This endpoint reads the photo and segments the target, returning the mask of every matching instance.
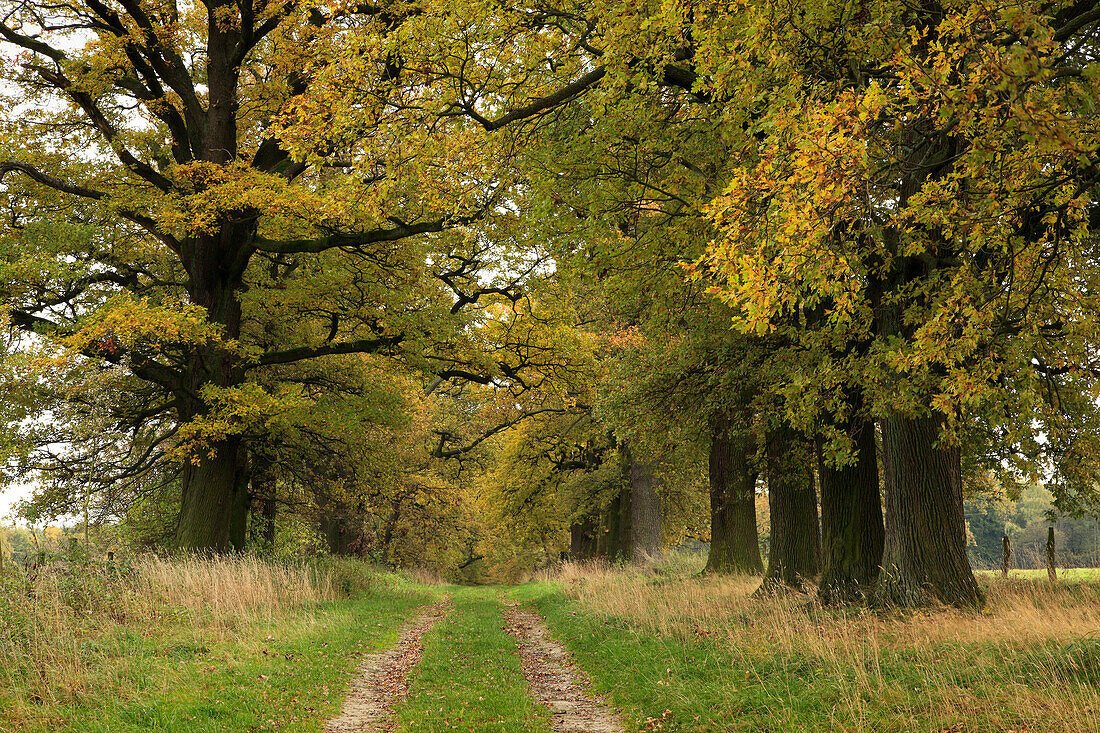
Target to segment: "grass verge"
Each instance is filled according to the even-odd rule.
[[[510,595],[535,607],[603,694],[620,707],[636,729],[699,731],[897,731],[1100,731],[1100,587],[1082,583],[1056,587],[1019,580],[989,586],[990,608],[984,613],[937,611],[902,615],[822,609],[804,598],[756,599],[750,595],[758,579],[675,578],[611,572],[574,573],[557,582],[533,583],[513,589]]]
[[[339,569],[268,567],[252,559],[187,560],[177,564],[159,561],[114,577],[77,569],[57,578],[7,579],[0,600],[9,610],[21,604],[22,610],[0,619],[0,655],[6,663],[0,671],[0,731],[43,731],[319,731],[325,719],[336,713],[360,656],[394,644],[399,626],[414,608],[430,600],[428,592],[391,575],[365,575],[362,566]],[[157,579],[172,583],[170,596],[159,593]],[[355,599],[325,600],[347,592]]]
[[[411,681],[409,697],[396,711],[400,730],[409,733],[433,733],[453,730],[510,733],[549,733],[549,713],[532,700],[519,662],[514,639],[504,631],[500,589],[490,588],[458,588],[453,590],[454,610],[424,637],[422,660]]]

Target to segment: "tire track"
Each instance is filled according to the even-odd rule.
[[[324,728],[325,733],[363,733],[392,731],[396,725],[392,715],[395,704],[407,695],[409,674],[419,664],[422,654],[422,638],[434,625],[448,614],[452,603],[448,600],[430,607],[418,617],[403,626],[397,644],[389,650],[367,656],[360,665],[358,675],[352,683],[339,716],[327,722]]]
[[[555,733],[624,733],[624,728],[617,716],[607,705],[587,692],[590,684],[586,674],[571,662],[567,650],[553,639],[543,620],[535,613],[513,606],[505,614],[506,630],[516,638],[523,671],[535,698],[539,703],[549,708],[552,714],[552,726]]]

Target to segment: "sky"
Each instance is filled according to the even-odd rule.
[[[0,522],[6,525],[10,525],[14,523],[21,524],[23,522],[13,522],[11,515],[12,507],[21,500],[27,497],[31,492],[34,486],[26,484],[14,485],[4,488],[0,488]]]

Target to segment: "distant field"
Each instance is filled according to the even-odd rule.
[[[1056,570],[1059,580],[1073,583],[1080,582],[1095,582],[1100,583],[1100,568],[1068,568]],[[1016,578],[1032,580],[1047,580],[1049,572],[1045,569],[1012,569],[1009,573],[1009,578]],[[1000,579],[1002,575],[1000,570],[980,570],[975,574],[984,579]]]

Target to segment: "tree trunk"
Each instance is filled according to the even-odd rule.
[[[631,461],[630,468],[630,521],[629,558],[631,562],[638,564],[649,564],[660,557],[662,538],[662,510],[660,497],[656,490],[656,482],[651,465]]]
[[[628,488],[624,488],[612,501],[604,515],[604,526],[598,541],[598,553],[611,561],[621,561],[631,556],[630,539],[630,492]]]
[[[197,465],[189,463],[184,470],[181,509],[176,535],[176,544],[180,549],[198,551],[228,552],[232,550],[240,551],[244,549],[248,506],[247,475],[242,457],[240,437],[232,436],[211,446],[212,455],[200,455]]]
[[[721,416],[714,420],[709,458],[709,473],[711,516],[711,540],[705,573],[739,573],[759,575],[763,573],[755,511],[755,487],[757,476],[750,463],[754,449],[751,439],[745,431],[731,428],[728,418]]]
[[[1048,535],[1046,545],[1046,564],[1048,573],[1048,577],[1051,582],[1057,581],[1056,568],[1055,541],[1055,531],[1053,526],[1048,528]]]
[[[570,551],[571,559],[578,561],[588,560],[596,555],[597,549],[596,524],[590,517],[586,517],[582,521],[573,523],[570,530]]]
[[[181,548],[219,552],[244,548],[248,512],[247,473],[243,466],[240,436],[229,436],[197,454],[198,464],[184,470],[181,509],[176,536],[177,543]],[[187,238],[181,245],[181,260],[188,277],[188,294],[192,303],[205,309],[208,321],[219,326],[223,339],[234,340],[241,336],[241,305],[239,296],[256,229],[255,219],[232,211],[212,232]],[[239,25],[224,22],[217,11],[232,6],[223,2],[219,8],[209,7],[206,58],[207,112],[202,131],[194,130],[191,144],[198,158],[221,166],[237,159],[239,62],[235,59],[242,33]],[[205,386],[234,387],[246,381],[238,357],[218,343],[195,348],[182,398],[191,404],[181,414],[182,422],[207,412],[210,406],[202,403],[202,391]]]
[[[277,511],[277,478],[270,461],[257,453],[252,453],[252,461],[250,481],[253,507],[260,507],[258,527],[254,527],[254,537],[258,535],[259,550],[264,553],[272,553],[274,549]]]
[[[824,603],[845,603],[863,600],[869,596],[877,579],[882,559],[885,533],[883,520],[874,423],[862,419],[857,423],[846,426],[853,438],[856,462],[838,469],[824,461],[818,450],[818,462],[821,492],[821,520],[823,567],[818,589],[819,598]]]
[[[247,527],[248,497],[248,473],[240,436],[230,435],[208,446],[200,446],[195,453],[195,463],[190,463],[184,471],[180,513],[176,536],[178,546],[185,549],[219,552],[243,549]],[[206,309],[207,319],[218,326],[224,339],[236,339],[240,337],[241,305],[238,297],[243,273],[227,270],[226,261],[252,237],[249,232],[227,224],[219,235],[209,235],[189,241],[186,265],[190,279],[189,294],[192,302]],[[245,383],[244,372],[237,356],[218,342],[195,348],[187,376],[188,388],[182,391],[181,399],[187,406],[181,413],[181,423],[208,413],[211,408],[201,398],[205,387],[233,388]]]
[[[324,537],[330,554],[340,556],[365,556],[367,545],[363,524],[367,508],[361,503],[355,506],[341,500],[333,500],[319,493],[315,498],[318,508],[318,530]],[[386,528],[385,541],[387,545],[392,542],[397,513],[391,514],[392,524]]]
[[[382,541],[382,561],[384,565],[395,566],[393,547],[394,537],[399,519],[401,515],[402,502],[400,497],[391,500],[391,510],[386,520],[383,532]]]
[[[771,541],[767,568],[762,589],[773,590],[788,588],[803,590],[807,581],[816,578],[820,571],[820,536],[815,489],[808,442],[802,438],[789,426],[785,424],[769,432],[766,445],[769,500],[771,520]]]
[[[887,473],[886,532],[882,569],[875,595],[878,603],[916,608],[936,601],[961,607],[982,605],[983,598],[966,555],[966,540],[961,481],[961,456],[959,447],[937,447],[943,419],[935,417],[914,418],[891,416],[882,421],[884,461]]]

